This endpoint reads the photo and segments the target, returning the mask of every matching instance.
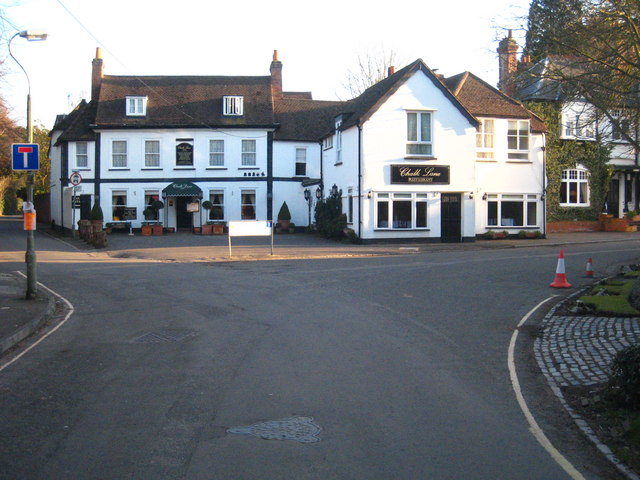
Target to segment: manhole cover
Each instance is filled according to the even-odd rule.
[[[132,343],[142,344],[155,343],[176,342],[195,335],[195,332],[189,330],[167,329],[157,331],[148,333],[134,339]]]
[[[314,443],[319,441],[319,435],[322,429],[319,425],[314,422],[312,417],[305,417],[297,416],[288,418],[262,422],[247,426],[232,427],[227,430],[228,433],[244,435],[251,435],[268,440],[292,440],[301,443]]]

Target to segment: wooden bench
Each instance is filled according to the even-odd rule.
[[[113,229],[118,230],[125,230],[129,231],[131,228],[131,222],[129,221],[116,221],[112,222],[107,222],[106,221],[105,226],[107,230],[107,233],[111,233]]]

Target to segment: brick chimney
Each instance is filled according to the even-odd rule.
[[[282,97],[282,63],[278,59],[278,51],[274,49],[273,58],[270,68],[271,78],[271,86],[272,96],[274,99]]]
[[[389,66],[388,69],[388,77],[394,75],[396,70],[395,67],[395,66]]]
[[[97,101],[99,96],[103,76],[104,68],[103,61],[101,57],[101,52],[100,47],[96,48],[96,53],[95,57],[92,62],[91,94],[91,101]]]
[[[504,93],[511,96],[515,93],[515,74],[517,70],[517,56],[518,46],[515,40],[512,36],[512,30],[508,30],[508,37],[501,40],[497,49],[499,60],[499,76],[498,89]]]

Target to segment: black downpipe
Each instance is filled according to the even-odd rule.
[[[362,187],[362,151],[361,147],[362,135],[362,126],[358,123],[358,191],[358,219],[359,217],[358,226],[358,238],[361,239],[362,225],[362,203],[363,199],[361,187]]]

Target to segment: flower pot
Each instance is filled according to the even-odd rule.
[[[222,223],[217,223],[212,225],[213,227],[213,234],[216,235],[222,235],[224,232],[224,224]]]
[[[149,225],[143,225],[141,228],[141,234],[144,236],[151,236],[153,232],[152,227]]]
[[[163,228],[162,224],[158,224],[160,225],[153,225],[152,227],[153,235],[155,236],[159,236],[163,235]]]
[[[210,224],[203,224],[201,228],[201,234],[204,235],[212,235],[213,233],[213,228],[214,226]]]

